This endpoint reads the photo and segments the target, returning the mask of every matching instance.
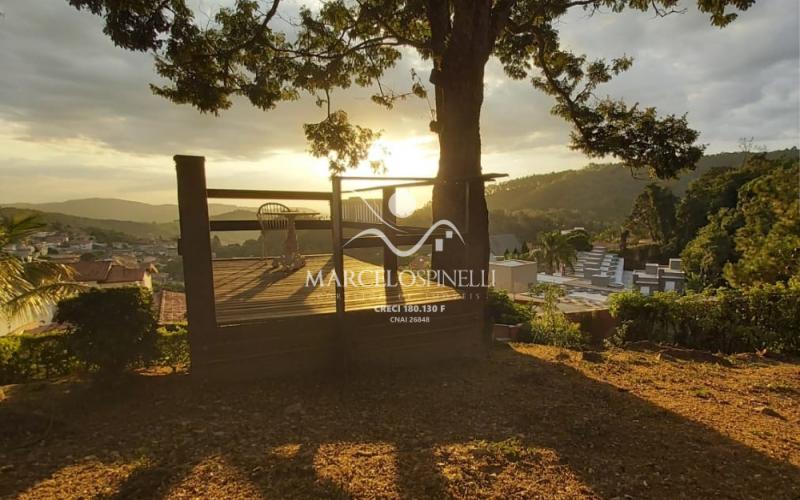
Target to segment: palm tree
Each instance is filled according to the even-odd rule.
[[[73,276],[71,269],[63,265],[45,261],[25,262],[5,252],[0,251],[0,314],[10,317],[25,313],[41,312],[51,305],[66,297],[83,290],[84,286],[67,281]],[[34,215],[14,219],[3,217],[0,223],[0,249],[10,244],[22,241],[33,233],[41,229],[45,225]]]
[[[538,242],[540,246],[536,254],[537,262],[544,267],[545,271],[552,274],[558,269],[563,272],[566,269],[574,270],[574,264],[576,260],[576,253],[575,249],[570,243],[567,237],[558,231],[553,231],[541,234]]]

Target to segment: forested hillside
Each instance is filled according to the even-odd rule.
[[[588,165],[584,168],[518,178],[487,188],[487,202],[490,210],[520,210],[525,209],[539,211],[566,210],[579,213],[583,225],[588,225],[592,222],[611,223],[621,222],[629,213],[634,200],[652,180],[644,176],[634,177],[629,170],[617,164]],[[715,167],[739,167],[750,153],[739,152],[710,155],[701,159],[696,169],[685,173],[677,180],[657,182],[662,185],[670,188],[675,195],[682,196],[690,183]],[[798,149],[769,152],[768,157],[772,158],[790,155],[798,156]]]

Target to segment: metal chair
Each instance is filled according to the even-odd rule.
[[[261,205],[257,211],[257,218],[261,228],[262,250],[262,258],[266,259],[268,257],[267,240],[267,232],[274,230],[287,229],[288,225],[288,218],[282,215],[292,211],[290,208],[280,203],[272,202],[268,202]],[[280,266],[279,258],[274,258],[272,265],[273,268]]]

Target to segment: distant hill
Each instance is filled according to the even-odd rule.
[[[132,239],[139,240],[166,239],[170,240],[177,238],[179,231],[177,222],[152,223],[121,220],[86,218],[65,214],[44,212],[37,210],[9,207],[2,207],[0,211],[1,216],[11,216],[24,215],[35,213],[50,227],[59,227],[67,230],[72,229],[80,230],[91,233],[96,229],[106,232],[120,233]]]
[[[94,219],[107,219],[148,223],[167,223],[176,221],[178,217],[178,206],[173,204],[164,204],[154,205],[140,202],[110,198],[88,198],[49,203],[26,203],[22,202],[3,204],[3,206],[30,209],[42,212],[57,213],[61,214]],[[208,208],[211,216],[233,211],[240,208],[235,205],[211,203]]]
[[[535,175],[514,179],[487,188],[487,203],[490,209],[522,210],[527,209],[540,211],[555,210],[576,210],[584,214],[587,220],[596,220],[606,222],[621,221],[628,215],[634,200],[653,179],[646,178],[646,173],[638,174],[636,179],[628,169],[619,164],[588,165],[582,169]],[[741,165],[747,153],[721,153],[706,156],[699,161],[696,169],[685,173],[677,180],[657,182],[671,188],[676,195],[682,196],[690,182],[698,178],[713,167],[735,167]],[[797,149],[768,152],[769,157],[798,155]]]
[[[487,202],[490,210],[503,209],[511,211],[522,210],[537,212],[570,212],[569,223],[579,223],[584,225],[613,223],[623,220],[629,212],[635,198],[652,179],[635,179],[629,170],[618,164],[588,165],[581,169],[534,175],[518,178],[487,187]],[[45,221],[83,229],[93,228],[124,233],[139,239],[163,238],[172,239],[178,236],[178,206],[171,204],[153,204],[110,198],[90,198],[51,203],[13,203],[1,205],[0,213],[7,214],[23,211],[39,211]],[[713,167],[733,167],[741,165],[747,153],[722,153],[706,156],[701,159],[696,170],[685,173],[677,180],[659,182],[671,188],[676,195],[682,195],[689,184]],[[233,205],[213,203],[208,205],[212,219],[253,219],[255,209]],[[257,237],[257,232],[236,232],[218,233],[226,244]],[[776,157],[789,155],[798,156],[798,149],[769,152],[767,156]],[[420,212],[430,211],[429,206]]]

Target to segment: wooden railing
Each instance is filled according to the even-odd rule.
[[[261,231],[262,227],[257,220],[209,220],[208,199],[293,200],[325,201],[329,203],[330,219],[297,219],[294,227],[299,230],[331,230],[334,269],[341,282],[336,288],[336,311],[339,316],[345,314],[344,265],[344,244],[349,248],[383,248],[383,272],[396,274],[398,270],[398,258],[380,237],[366,236],[349,242],[343,233],[347,229],[379,228],[395,246],[416,245],[425,235],[427,228],[397,226],[397,219],[389,208],[389,203],[398,188],[432,186],[440,182],[437,178],[359,177],[333,176],[331,192],[206,188],[204,157],[178,155],[174,157],[177,172],[180,227],[179,251],[183,257],[187,288],[193,291],[187,295],[188,321],[194,325],[216,325],[211,251],[209,233],[224,231]],[[342,220],[342,194],[381,191],[381,218],[397,230],[383,223]],[[481,176],[448,180],[447,183],[462,183],[465,187],[467,205],[470,185],[474,182],[487,182],[506,175],[487,174]],[[344,191],[342,184],[348,181],[396,182],[390,185],[385,184]],[[432,244],[438,239],[444,238],[446,233],[437,231],[427,236],[423,244]],[[199,337],[211,334],[211,327],[193,327],[193,333]],[[469,228],[468,220],[461,234],[467,239]],[[198,355],[201,360],[203,353],[193,353]]]

